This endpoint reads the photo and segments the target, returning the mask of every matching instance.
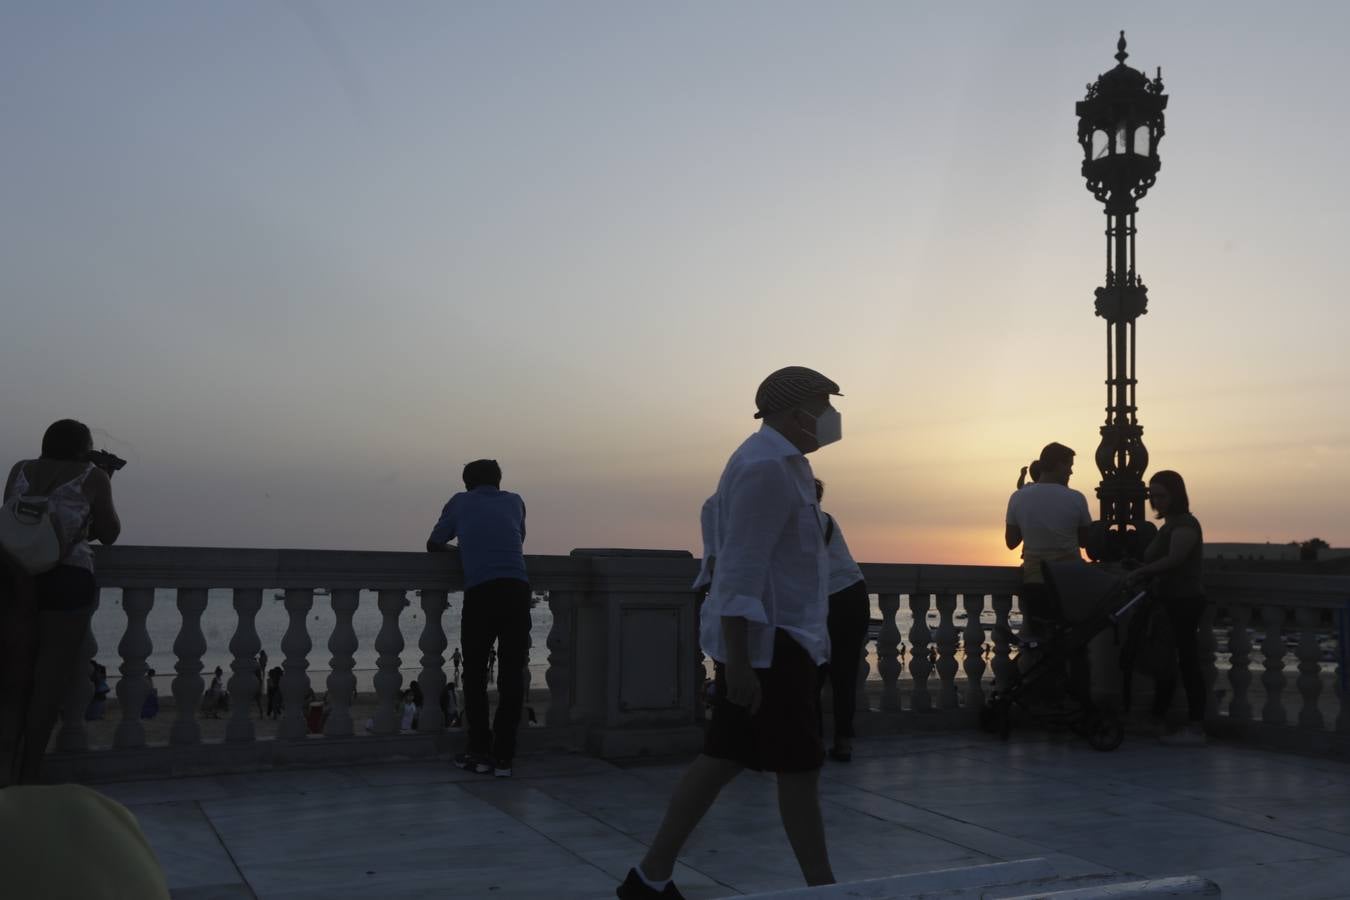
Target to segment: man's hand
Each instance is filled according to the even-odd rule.
[[[735,705],[747,708],[752,715],[758,711],[761,699],[761,687],[754,669],[746,662],[728,663],[726,667],[727,689],[727,700]]]

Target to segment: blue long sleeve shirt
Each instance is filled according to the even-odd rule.
[[[453,495],[446,504],[429,538],[431,543],[442,544],[457,539],[465,578],[466,589],[491,580],[506,578],[528,581],[523,555],[523,543],[525,536],[525,504],[519,495],[488,486],[482,486]]]

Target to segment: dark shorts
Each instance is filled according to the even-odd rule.
[[[30,610],[69,612],[83,612],[97,599],[98,589],[93,573],[83,568],[59,565],[30,579],[25,576],[15,577],[7,566],[0,566],[0,604],[10,606],[17,604]]]
[[[777,630],[771,668],[754,670],[760,681],[761,701],[759,710],[752,716],[747,709],[727,701],[726,670],[721,662],[714,663],[715,698],[706,731],[703,752],[707,756],[736,762],[755,771],[800,772],[818,770],[824,762],[824,745],[820,734],[819,679],[817,666],[803,647],[783,630]]]

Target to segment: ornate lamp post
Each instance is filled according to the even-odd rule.
[[[1164,93],[1160,67],[1154,80],[1126,64],[1126,42],[1123,30],[1118,41],[1117,65],[1088,86],[1086,98],[1077,103],[1078,141],[1085,152],[1081,170],[1090,193],[1103,205],[1107,217],[1105,286],[1096,289],[1096,314],[1107,320],[1107,393],[1106,422],[1101,428],[1102,439],[1094,457],[1103,478],[1097,489],[1102,514],[1089,553],[1096,560],[1118,560],[1128,555],[1138,556],[1156,530],[1146,517],[1147,490],[1143,479],[1148,463],[1135,397],[1135,322],[1147,310],[1147,291],[1136,269],[1135,241],[1137,204],[1154,184],[1161,164],[1157,148],[1164,134],[1164,113],[1168,98]]]

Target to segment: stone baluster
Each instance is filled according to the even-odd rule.
[[[1218,716],[1218,705],[1215,688],[1218,678],[1217,662],[1217,642],[1214,631],[1215,607],[1214,603],[1208,603],[1202,613],[1198,627],[1197,647],[1203,682],[1205,702],[1204,722],[1214,722]]]
[[[438,733],[444,730],[446,724],[440,703],[440,698],[447,681],[444,669],[445,659],[444,655],[448,642],[442,620],[447,607],[447,592],[442,590],[425,590],[421,591],[421,606],[424,613],[425,622],[419,645],[423,655],[420,660],[422,667],[418,680],[424,700],[422,708],[418,715],[418,731],[424,733]]]
[[[859,718],[872,712],[866,692],[866,687],[871,668],[868,659],[868,642],[866,636],[864,636],[857,665],[855,683],[855,708]]]
[[[520,723],[522,727],[528,727],[528,711],[531,706],[530,695],[532,676],[530,669],[530,652],[533,646],[532,634],[527,631],[525,642],[525,655],[524,662],[521,717]]]
[[[1013,601],[1012,595],[994,595],[991,604],[995,614],[995,623],[992,635],[993,653],[991,664],[996,690],[1005,690],[1010,682],[1016,666],[1011,658],[1009,636],[1011,629],[1009,622]]]
[[[1251,721],[1252,710],[1249,695],[1249,689],[1252,677],[1249,666],[1252,643],[1248,629],[1252,614],[1252,608],[1244,604],[1236,604],[1228,607],[1231,622],[1228,641],[1230,657],[1229,684],[1232,694],[1228,706],[1228,717],[1231,722],[1246,723]]]
[[[1337,651],[1336,690],[1339,708],[1335,724],[1336,731],[1343,734],[1350,733],[1350,691],[1346,690],[1347,679],[1350,675],[1346,668],[1347,655],[1350,655],[1350,647],[1346,647],[1350,640],[1350,600],[1335,614],[1338,625]]]
[[[549,594],[549,607],[552,614],[552,624],[546,642],[548,653],[548,667],[545,674],[545,679],[549,689],[550,699],[545,721],[548,726],[560,726],[569,724],[571,719],[572,691],[572,629],[574,613],[574,593],[567,591],[551,590]]]
[[[1265,628],[1265,636],[1261,646],[1265,670],[1262,679],[1267,698],[1262,710],[1262,721],[1267,724],[1282,725],[1287,722],[1287,714],[1283,704],[1283,695],[1286,679],[1283,673],[1285,649],[1281,632],[1287,611],[1281,606],[1270,605],[1262,608],[1262,622]]]
[[[374,722],[374,733],[380,735],[398,734],[400,721],[400,697],[402,682],[400,667],[404,642],[398,620],[405,603],[405,593],[401,590],[379,590],[378,595],[378,608],[382,617],[382,625],[374,643],[377,654],[377,673],[373,679],[378,701]]]
[[[882,681],[880,709],[886,712],[898,712],[902,709],[898,681],[901,670],[898,650],[901,637],[896,622],[901,595],[892,593],[878,594],[878,602],[881,614],[882,624],[877,640],[877,665]]]
[[[200,588],[185,589],[179,588],[176,602],[181,618],[180,629],[173,646],[176,659],[175,668],[176,675],[171,686],[176,706],[176,715],[170,731],[170,743],[174,745],[193,745],[202,742],[198,717],[205,686],[201,673],[203,669],[202,658],[207,648],[206,640],[201,628],[201,618],[207,604],[207,590]]]
[[[290,619],[280,645],[284,659],[282,664],[283,672],[280,686],[284,704],[284,710],[278,734],[283,739],[304,740],[308,733],[305,698],[310,686],[307,657],[313,646],[308,629],[308,615],[313,606],[313,590],[308,588],[286,588],[283,605]]]
[[[1325,729],[1325,719],[1318,705],[1322,689],[1320,658],[1321,654],[1317,636],[1321,620],[1321,609],[1301,607],[1295,611],[1295,620],[1301,634],[1296,649],[1299,675],[1296,682],[1302,701],[1298,722],[1300,727],[1321,730]]]
[[[353,623],[353,617],[359,606],[359,589],[335,589],[330,594],[335,616],[335,625],[327,646],[330,653],[330,672],[326,684],[330,713],[323,732],[327,736],[350,736],[354,734],[354,725],[351,714],[351,701],[356,690],[355,663],[354,656],[359,644]]]
[[[153,605],[154,591],[150,588],[129,588],[122,591],[122,606],[127,618],[127,628],[117,648],[122,660],[117,691],[121,714],[114,736],[114,747],[129,749],[145,746],[145,731],[140,715],[149,686],[146,676],[148,658],[154,649],[147,628],[147,617]]]
[[[228,646],[233,657],[231,665],[232,675],[228,684],[232,704],[230,718],[226,726],[225,738],[227,742],[250,743],[257,739],[251,713],[262,690],[265,673],[258,673],[258,654],[261,649],[261,642],[256,627],[256,617],[262,605],[262,590],[255,588],[238,588],[233,590],[233,607],[238,618],[235,632]]]
[[[958,700],[955,679],[958,669],[956,654],[958,643],[958,632],[952,619],[958,602],[954,593],[942,593],[937,596],[937,607],[939,614],[939,624],[933,639],[939,653],[936,665],[940,681],[938,707],[945,710],[957,708]]]
[[[71,683],[66,691],[61,716],[62,723],[57,739],[56,748],[62,751],[84,751],[88,749],[88,741],[84,717],[95,691],[95,686],[91,678],[91,662],[98,652],[98,645],[91,628],[86,628],[86,632],[80,647],[76,664],[71,676]],[[97,594],[92,612],[96,615],[99,605],[99,599]]]
[[[931,641],[931,634],[927,621],[927,614],[930,603],[930,594],[911,594],[908,599],[913,619],[913,623],[909,634],[911,649],[909,668],[914,685],[911,706],[913,712],[929,711],[932,707],[932,697],[926,683],[933,667],[929,657],[929,645]]]
[[[965,704],[968,709],[980,710],[984,704],[984,695],[982,680],[986,667],[982,654],[985,641],[985,633],[981,618],[984,609],[985,599],[984,594],[963,594],[963,606],[967,616],[967,624],[963,635],[964,655],[964,669],[966,676],[966,689]]]

